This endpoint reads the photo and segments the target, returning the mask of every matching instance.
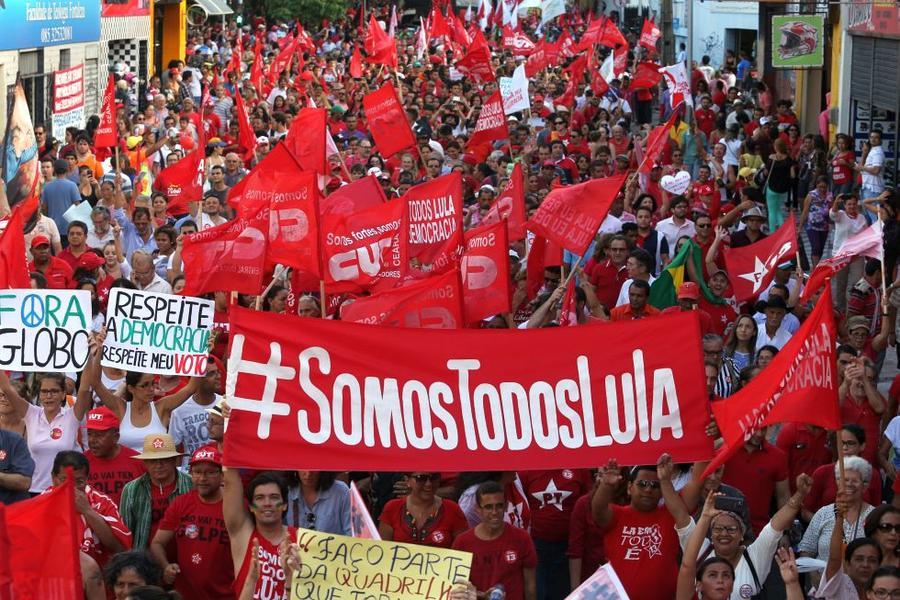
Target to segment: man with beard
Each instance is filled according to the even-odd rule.
[[[168,507],[150,546],[150,551],[163,572],[163,580],[168,585],[174,585],[175,589],[185,597],[200,600],[210,599],[225,600],[236,597],[231,587],[234,577],[230,556],[229,539],[223,517],[222,468],[222,455],[215,446],[203,446],[194,452],[189,462],[189,466],[193,489],[188,493],[178,497]],[[174,546],[175,562],[168,562],[167,547]]]

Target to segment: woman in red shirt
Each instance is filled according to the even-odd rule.
[[[844,380],[839,389],[841,417],[843,423],[855,423],[863,428],[867,440],[879,440],[881,435],[880,430],[880,419],[886,408],[886,403],[884,398],[877,389],[877,383],[874,366],[870,360],[864,358],[860,358],[845,367],[844,374]],[[872,464],[877,464],[878,443],[871,443],[861,452],[861,456]]]
[[[437,547],[450,548],[457,535],[468,529],[468,523],[464,514],[455,502],[437,496],[436,492],[441,480],[441,474],[437,472],[412,472],[405,477],[410,490],[406,497],[393,499],[386,504],[381,515],[379,525],[379,533],[382,539]]]
[[[830,162],[831,166],[831,174],[832,194],[835,196],[842,194],[851,192],[855,183],[854,178],[853,167],[855,164],[855,153],[852,148],[850,137],[845,134],[838,134],[836,137],[836,147],[835,152]]]

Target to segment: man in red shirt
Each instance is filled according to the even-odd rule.
[[[141,476],[145,471],[142,461],[133,459],[138,453],[132,449],[119,444],[119,433],[120,421],[110,409],[104,406],[88,412],[86,424],[89,450],[84,453],[90,465],[89,484],[109,496],[118,506],[124,485]]]
[[[812,475],[818,467],[831,462],[831,450],[828,445],[828,432],[821,427],[813,425],[797,423],[784,423],[781,428],[776,439],[776,447],[782,450],[787,457],[788,469],[788,478],[792,494],[795,490],[796,480],[798,475],[802,473]]]
[[[616,306],[617,298],[623,284],[628,278],[626,266],[629,246],[626,238],[621,235],[616,235],[611,239],[608,251],[610,258],[601,262],[590,272],[590,283],[595,286],[595,292],[600,302],[609,310]]]
[[[711,317],[706,311],[698,307],[698,303],[700,296],[700,288],[695,282],[684,282],[679,288],[677,292],[677,305],[663,309],[660,314],[669,314],[678,313],[684,311],[696,311],[700,319],[701,334],[715,333]]]
[[[90,466],[84,455],[76,451],[64,451],[58,453],[54,459],[51,475],[53,485],[43,493],[46,493],[65,482],[67,477],[66,468],[71,467],[74,481],[75,507],[80,516],[79,522],[81,529],[78,538],[81,542],[80,550],[93,558],[102,570],[110,557],[119,552],[130,550],[132,546],[132,535],[123,522],[116,505],[109,497],[88,486]]]
[[[27,265],[30,272],[40,272],[46,279],[48,289],[69,289],[73,287],[72,279],[73,275],[72,268],[64,261],[50,254],[50,241],[46,236],[38,235],[33,238],[31,244],[32,262]]]
[[[712,317],[713,331],[724,337],[729,324],[733,323],[737,318],[737,313],[732,304],[726,301],[722,303],[713,303],[709,301],[703,296],[701,296],[699,306]],[[723,299],[727,298],[729,294],[730,282],[729,277],[726,271],[722,269],[716,269],[710,276],[708,282],[709,289],[712,295],[717,298]]]
[[[646,281],[640,280],[634,280],[628,290],[629,303],[610,310],[610,321],[624,321],[635,320],[655,316],[659,314],[660,310],[650,305],[648,302],[650,290],[650,286]]]
[[[753,531],[759,532],[769,521],[769,509],[774,493],[777,500],[777,508],[781,508],[790,498],[790,487],[788,483],[788,464],[786,454],[781,450],[764,440],[764,430],[756,432],[726,463],[722,481],[726,484],[737,488],[745,494]]]
[[[454,540],[453,549],[473,553],[470,580],[475,586],[479,593],[487,597],[492,590],[502,585],[506,600],[537,600],[535,568],[537,563],[535,548],[527,532],[504,521],[506,500],[503,488],[498,482],[489,481],[480,485],[476,492],[477,511],[482,520],[476,527],[461,534]]]
[[[557,469],[555,470],[521,471],[519,475],[532,515],[531,533],[538,554],[537,587],[539,598],[563,598],[570,592],[566,555],[568,540],[569,524],[574,506],[579,497],[588,492],[592,487],[590,472],[586,470]]]
[[[708,139],[710,135],[716,126],[717,113],[712,108],[712,101],[708,95],[703,95],[700,100],[700,107],[695,109],[694,114],[698,129],[704,133]]]
[[[192,455],[189,465],[193,488],[189,493],[177,497],[169,506],[150,545],[151,554],[163,570],[163,579],[166,584],[171,585],[184,597],[200,600],[226,600],[236,597],[231,587],[234,579],[233,565],[230,559],[230,542],[223,518],[222,503],[222,455],[214,445],[199,447]],[[167,547],[174,546],[175,562],[168,562]]]
[[[619,577],[631,600],[656,600],[675,598],[680,547],[673,518],[667,509],[658,505],[662,495],[660,481],[655,466],[636,466],[630,470],[628,489],[630,503],[627,507],[614,505],[610,502],[618,490],[622,477],[617,461],[611,459],[601,471],[600,483],[591,501],[591,510],[598,525],[605,527],[604,542],[605,555]]]

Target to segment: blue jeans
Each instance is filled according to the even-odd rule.
[[[568,561],[566,554],[568,545],[566,541],[548,541],[534,538],[534,542],[538,560],[536,571],[536,582],[537,600],[564,600],[571,591],[570,587]]]

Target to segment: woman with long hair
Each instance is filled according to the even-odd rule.
[[[810,244],[810,255],[811,263],[809,267],[813,268],[817,265],[823,254],[830,227],[830,220],[828,214],[833,201],[833,196],[829,190],[827,177],[821,175],[815,180],[815,185],[804,198],[799,224],[801,228],[805,228]]]
[[[738,372],[753,364],[755,356],[755,349],[758,332],[758,324],[752,316],[743,313],[737,320],[727,338],[724,348],[724,356],[732,360]]]
[[[767,164],[768,173],[765,191],[768,216],[769,232],[774,233],[784,222],[784,211],[788,197],[788,193],[792,186],[795,178],[795,171],[794,162],[790,155],[787,145],[783,139],[776,139],[773,144],[774,153],[770,155]]]
[[[855,185],[855,178],[854,167],[856,163],[856,159],[852,140],[847,134],[839,133],[835,139],[835,146],[830,161],[830,169],[831,191],[836,196],[842,194],[850,193],[853,189]]]
[[[874,539],[878,544],[882,552],[882,559],[881,566],[900,567],[900,510],[891,504],[882,504],[873,510],[866,519],[864,529],[866,537]]]

